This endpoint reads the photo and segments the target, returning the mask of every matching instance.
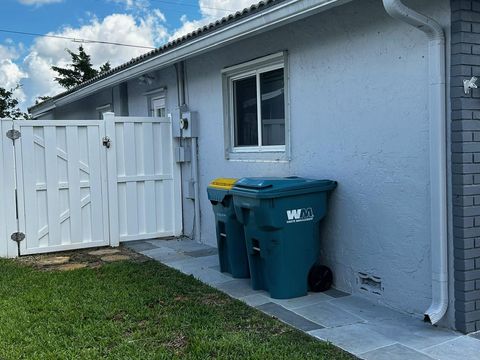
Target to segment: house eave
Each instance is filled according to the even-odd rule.
[[[57,107],[68,104],[95,93],[102,89],[114,86],[149,72],[167,67],[175,63],[213,50],[244,39],[287,24],[346,3],[353,0],[289,0],[281,3],[277,6],[270,8],[231,24],[220,28],[216,31],[180,45],[164,53],[136,64],[103,79],[97,81],[78,90],[57,99],[48,100],[29,109],[34,118]]]

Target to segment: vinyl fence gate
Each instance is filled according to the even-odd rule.
[[[0,256],[15,257],[19,252],[23,255],[110,245],[117,246],[118,242],[181,235],[181,221],[180,170],[174,160],[171,121],[167,118],[116,117],[112,114],[106,114],[104,120],[1,120],[2,137],[0,141],[2,173],[0,179]]]

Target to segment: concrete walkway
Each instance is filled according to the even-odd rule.
[[[216,249],[190,240],[152,240],[129,243],[128,247],[149,257],[187,274],[192,275],[202,281],[228,294],[317,338],[329,341],[339,347],[363,359],[372,360],[429,360],[433,359],[446,360],[480,360],[480,334],[467,336],[450,330],[434,327],[418,319],[368,301],[360,296],[350,295],[334,289],[321,293],[311,293],[303,297],[287,300],[270,299],[267,292],[252,290],[248,279],[234,279],[227,274],[220,272]]]

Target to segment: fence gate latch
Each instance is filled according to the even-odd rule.
[[[25,239],[25,234],[21,232],[16,232],[11,235],[11,240],[15,241],[15,242],[19,243]]]
[[[21,136],[21,132],[17,130],[13,129],[9,130],[6,133],[7,138],[8,138],[14,141],[20,138]]]
[[[25,234],[21,232],[16,232],[11,234],[11,240],[15,241],[17,243],[17,247],[18,255],[19,257],[21,255],[20,250],[20,244],[25,238]]]
[[[110,148],[111,144],[111,140],[108,136],[104,136],[102,139],[102,143],[107,149]]]

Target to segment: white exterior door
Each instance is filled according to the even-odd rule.
[[[132,117],[116,117],[112,114],[105,114],[106,133],[110,140],[110,147],[107,152],[108,156],[108,176],[110,225],[112,244],[116,241],[127,241],[181,235],[182,228],[181,221],[180,169],[174,160],[173,151],[172,127],[171,120],[165,117],[138,118]],[[160,115],[164,113],[155,113]]]
[[[107,196],[106,151],[102,144],[102,139],[105,129],[104,121],[85,120],[79,121],[38,120],[34,121],[14,121],[14,129],[20,131],[21,137],[15,141],[15,157],[18,206],[18,231],[25,233],[25,240],[21,242],[21,254],[30,254],[108,245],[109,241]]]

